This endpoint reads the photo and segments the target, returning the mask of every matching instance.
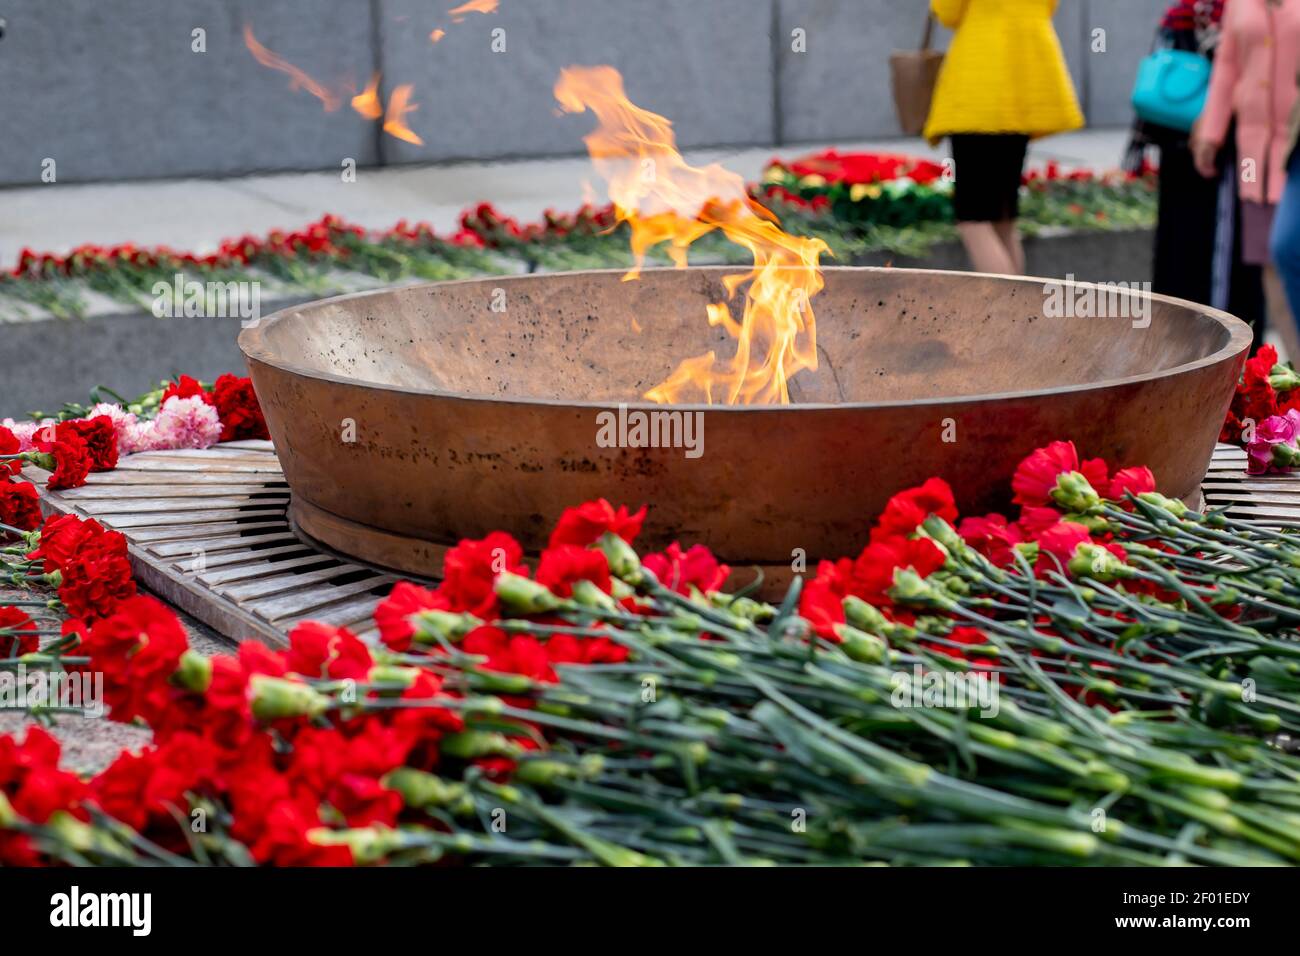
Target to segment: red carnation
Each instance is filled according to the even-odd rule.
[[[895,570],[910,568],[923,578],[943,567],[946,559],[944,553],[929,539],[895,539],[870,543],[853,564],[852,576],[849,582],[849,592],[874,604],[887,605],[891,603],[888,593],[893,584]]]
[[[181,656],[188,648],[188,637],[178,618],[162,603],[151,597],[140,595],[121,600],[113,614],[95,623],[81,643],[80,652],[90,657],[89,670],[104,672],[105,702],[110,706],[114,720],[128,721],[140,716],[147,723],[167,708],[176,691],[167,682],[175,672]]]
[[[645,506],[633,514],[624,505],[616,509],[603,498],[564,510],[549,540],[550,547],[566,544],[586,547],[597,541],[605,532],[612,532],[631,544],[640,532],[647,510]]]
[[[59,589],[59,596],[70,615],[89,621],[94,621],[113,613],[121,602],[135,595],[136,589],[127,555],[126,540],[120,532],[108,531],[87,540],[61,569],[62,579]]]
[[[170,738],[160,746],[147,748],[138,754],[123,750],[111,765],[91,781],[96,803],[109,815],[141,832],[155,831],[154,838],[163,839],[169,844],[181,838],[174,812],[186,813],[190,806],[188,793],[201,792],[209,786],[217,772],[219,755],[211,742],[194,733],[181,733]]]
[[[108,532],[94,519],[84,519],[70,514],[47,517],[41,528],[38,547],[28,555],[33,560],[39,559],[43,561],[44,572],[49,573],[63,570],[83,546],[92,539]]]
[[[56,433],[61,437],[68,432],[72,432],[85,443],[90,459],[90,471],[95,472],[110,471],[116,467],[119,455],[114,424],[112,419],[105,414],[90,419],[74,420],[61,423],[57,426]]]
[[[932,513],[951,524],[956,522],[958,514],[951,488],[948,483],[939,478],[930,478],[921,485],[896,494],[888,502],[871,536],[873,540],[896,536],[910,536]]]
[[[0,456],[18,455],[21,451],[21,441],[7,428],[0,425]],[[6,473],[16,476],[20,474],[24,463],[18,459],[0,460],[0,478]]]
[[[706,594],[720,589],[730,575],[730,567],[719,562],[706,546],[697,544],[684,551],[674,540],[663,553],[646,554],[642,563],[664,586],[688,597],[693,587]]]
[[[800,616],[807,620],[817,635],[825,639],[838,642],[839,638],[835,632],[836,626],[846,623],[842,600],[848,595],[848,578],[851,573],[852,563],[848,558],[837,562],[823,561],[819,564],[816,575],[805,583],[800,595]]]
[[[600,637],[582,637],[566,634],[556,634],[546,641],[544,648],[548,660],[554,664],[582,664],[621,663],[628,658],[628,648],[608,638]]]
[[[449,610],[470,613],[485,620],[494,619],[498,614],[499,606],[493,585],[498,574],[504,572],[527,575],[529,570],[522,564],[523,552],[517,541],[507,533],[497,531],[480,540],[463,540],[447,552],[444,561],[444,579],[437,592],[447,603]]]
[[[1063,566],[1067,565],[1080,545],[1091,542],[1090,531],[1082,525],[1067,521],[1060,521],[1039,534],[1037,540],[1041,552],[1055,557]]]
[[[1054,504],[1053,493],[1057,487],[1057,481],[1060,475],[1075,472],[1082,473],[1094,489],[1106,489],[1108,482],[1107,467],[1101,459],[1092,459],[1081,462],[1073,442],[1065,441],[1056,441],[1044,447],[1035,450],[1020,463],[1012,479],[1013,499],[1018,504],[1032,506],[1049,506]]]
[[[298,624],[289,634],[290,646],[286,661],[290,670],[309,678],[323,678],[364,680],[368,675],[373,663],[368,649],[358,638],[345,628],[310,621]]]
[[[21,609],[13,606],[0,606],[0,657],[15,657],[36,652],[39,648],[39,639],[36,633],[36,625],[29,615]]]
[[[449,610],[449,602],[445,596],[409,582],[404,581],[396,584],[391,592],[376,608],[374,617],[383,643],[392,650],[403,652],[409,649],[415,632],[409,620],[411,616],[425,610]]]
[[[75,488],[83,485],[92,465],[90,452],[85,442],[76,433],[65,430],[58,434],[54,441],[37,440],[33,449],[42,456],[35,463],[51,472],[46,484],[47,489]]]
[[[217,409],[222,426],[221,442],[250,439],[269,439],[269,434],[263,414],[249,377],[240,378],[226,372],[215,381],[213,392],[213,403]]]
[[[1156,490],[1154,475],[1148,467],[1141,467],[1122,469],[1113,476],[1105,495],[1109,499],[1119,501],[1124,500],[1127,494],[1138,495]]]
[[[536,579],[559,597],[571,597],[574,583],[581,580],[592,581],[602,592],[609,593],[611,586],[608,562],[604,554],[598,551],[572,545],[562,545],[549,548],[540,556]]]
[[[183,398],[198,397],[208,404],[213,404],[213,395],[196,379],[187,375],[180,375],[177,381],[170,383],[163,392],[159,404],[160,408],[169,398],[176,397]]]
[[[1006,518],[999,514],[991,514],[981,517],[974,516],[963,519],[958,528],[958,533],[967,544],[998,566],[1005,567],[1014,564],[1014,545],[1025,540],[1020,529],[1014,525],[1009,525]]]
[[[538,681],[553,682],[557,680],[543,645],[534,637],[527,635],[509,636],[499,629],[491,626],[483,626],[471,631],[463,641],[462,648],[466,653],[486,657],[486,662],[483,666],[489,670],[523,675]]]
[[[33,530],[41,524],[42,518],[39,502],[39,496],[34,486],[30,482],[14,483],[0,475],[0,523],[25,531]],[[0,531],[0,540],[5,540],[11,533]]]

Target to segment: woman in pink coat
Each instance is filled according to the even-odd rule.
[[[1288,118],[1297,97],[1297,74],[1300,69],[1300,0],[1227,0],[1222,22],[1222,35],[1214,61],[1206,106],[1192,134],[1192,151],[1197,170],[1206,177],[1217,177],[1216,160],[1231,123],[1235,118],[1239,184],[1242,208],[1242,258],[1246,263],[1265,265],[1265,285],[1274,327],[1292,345],[1295,338],[1278,277],[1269,260],[1269,237],[1274,214],[1285,187],[1288,146]]]

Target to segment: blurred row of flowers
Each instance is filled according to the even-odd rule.
[[[264,296],[318,295],[354,289],[359,281],[445,280],[479,275],[589,268],[622,268],[631,265],[628,239],[611,206],[585,205],[567,214],[548,209],[539,221],[523,223],[484,201],[462,213],[457,231],[440,235],[426,222],[400,221],[388,229],[367,229],[330,213],[302,228],[231,238],[204,253],[126,243],[112,246],[84,244],[63,255],[23,249],[14,268],[0,274],[0,320],[30,318],[36,309],[61,317],[83,317],[91,311],[92,293],[132,307],[152,309],[160,283],[171,287],[177,276],[205,282],[261,282]],[[843,154],[832,150],[791,161],[772,160],[750,194],[804,233],[825,239],[839,262],[847,264],[872,254],[923,256],[932,244],[954,238],[950,180],[942,164],[914,157],[877,153]],[[1029,233],[1056,226],[1076,230],[1150,228],[1155,216],[1154,170],[1137,173],[1069,171],[1053,163],[1025,175],[1022,222]],[[706,236],[693,247],[693,262],[730,263],[745,254],[722,237]]]

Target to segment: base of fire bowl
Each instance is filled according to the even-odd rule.
[[[417,537],[386,531],[332,514],[304,501],[292,499],[287,512],[292,531],[305,544],[352,563],[367,565],[377,571],[396,571],[419,579],[437,580],[442,577],[445,557],[454,542],[444,544]],[[779,601],[799,573],[792,563],[735,562],[726,587],[729,591],[750,585],[757,576],[760,583],[753,593],[761,599]],[[1204,511],[1207,499],[1200,487],[1181,500],[1194,511]],[[526,555],[534,565],[539,554],[533,551]],[[804,572],[810,573],[816,568],[805,565]]]

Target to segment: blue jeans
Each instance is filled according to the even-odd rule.
[[[1293,152],[1288,164],[1286,184],[1282,198],[1276,211],[1270,241],[1270,253],[1285,288],[1288,302],[1292,316],[1300,320],[1300,148]],[[1300,360],[1300,356],[1292,356],[1293,361]]]

